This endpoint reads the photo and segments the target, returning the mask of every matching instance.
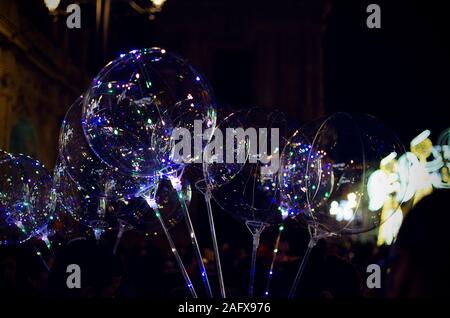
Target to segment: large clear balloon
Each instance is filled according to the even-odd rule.
[[[306,131],[304,135],[313,136],[306,167],[306,173],[305,177],[307,198],[311,215],[316,226],[329,233],[340,234],[350,234],[368,231],[380,225],[390,218],[402,218],[401,205],[404,201],[406,185],[408,177],[400,179],[396,161],[405,153],[404,147],[393,131],[371,116],[362,114],[337,113],[323,120],[314,132]]]
[[[140,178],[121,175],[116,168],[112,168],[99,159],[91,149],[83,133],[81,121],[82,103],[83,99],[80,96],[70,108],[67,113],[60,131],[59,148],[61,168],[65,170],[75,184],[85,192],[91,196],[112,199],[131,197],[153,185],[151,178]]]
[[[202,188],[208,186],[210,190],[217,190],[222,186],[230,182],[243,168],[248,157],[248,149],[246,145],[245,139],[239,140],[233,136],[237,131],[245,129],[242,120],[242,116],[246,116],[246,111],[239,111],[233,112],[227,116],[219,123],[214,131],[210,142],[205,148],[203,156],[203,170],[204,182],[198,185]]]
[[[281,220],[281,214],[277,206],[276,195],[278,179],[278,171],[280,148],[279,132],[285,128],[284,117],[278,113],[269,113],[262,109],[255,108],[248,111],[240,117],[241,127],[233,132],[231,141],[227,135],[226,143],[232,143],[236,147],[244,147],[246,151],[242,154],[239,149],[240,158],[234,158],[240,160],[238,165],[231,165],[229,170],[226,166],[212,164],[207,166],[207,175],[211,183],[221,183],[219,191],[213,191],[213,198],[224,210],[243,222],[254,222],[267,224],[278,224]]]
[[[199,128],[215,127],[215,111],[212,95],[202,76],[184,60],[159,48],[152,48],[132,51],[109,63],[94,80],[84,100],[83,115],[83,127],[87,138],[94,152],[108,164],[123,173],[140,176],[152,176],[157,172],[168,169],[178,169],[178,162],[171,161],[172,132],[175,127],[184,127],[191,131],[194,127],[194,119],[201,120]]]
[[[38,161],[24,155],[15,155],[0,163],[0,244],[15,244],[24,242],[34,236],[41,238],[47,242],[47,225],[52,216],[54,210],[55,202],[51,176],[47,169]]]

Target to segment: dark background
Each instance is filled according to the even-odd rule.
[[[120,54],[136,48],[159,46],[185,57],[209,80],[220,105],[238,108],[259,107],[282,110],[288,116],[292,129],[310,120],[338,111],[355,111],[375,115],[398,133],[407,148],[411,139],[427,128],[431,130],[433,141],[448,124],[448,113],[450,77],[448,12],[442,1],[376,1],[381,8],[381,29],[368,29],[366,25],[366,7],[373,1],[293,0],[270,1],[266,0],[231,1],[227,0],[167,0],[160,11],[149,20],[149,14],[136,12],[130,3],[149,9],[151,2],[146,0],[86,0],[80,1],[82,29],[67,29],[65,7],[74,1],[62,0],[56,16],[49,13],[42,0],[2,0],[2,22],[16,26],[9,36],[0,33],[0,47],[5,54],[12,51],[13,59],[2,58],[0,65],[5,69],[0,76],[5,99],[0,101],[0,105],[10,109],[1,132],[0,146],[14,152],[30,153],[51,167],[56,155],[56,138],[58,129],[65,112],[76,96],[86,89],[90,81],[106,63]],[[29,150],[16,146],[25,143],[19,129],[13,129],[26,119],[35,131],[37,149]],[[49,67],[47,72],[36,71],[36,59]],[[110,2],[109,23],[105,24],[105,5]],[[27,49],[20,48],[17,44],[18,39],[28,45]]]
[[[62,0],[56,17],[49,14],[42,0],[0,0],[0,112],[0,148],[30,154],[51,167],[57,154],[57,136],[62,119],[69,106],[88,86],[90,81],[108,61],[131,49],[159,46],[185,57],[209,80],[220,105],[244,108],[259,106],[269,109],[280,109],[286,113],[292,128],[314,119],[338,111],[364,112],[374,115],[398,133],[407,148],[411,139],[426,129],[432,130],[431,140],[435,141],[441,131],[449,127],[448,111],[450,82],[449,12],[442,1],[278,0],[168,0],[151,21],[148,14],[136,12],[127,0],[111,0],[109,28],[103,28],[102,15],[96,25],[96,4],[108,1],[80,1],[83,28],[70,30],[65,25],[66,15],[63,11],[72,1]],[[241,246],[250,246],[251,239],[244,226],[237,226],[226,214],[217,214],[218,238]],[[381,6],[381,29],[368,29],[366,25],[366,6],[373,2]],[[201,233],[209,233],[205,216],[202,222],[195,223]],[[201,197],[192,203],[204,212]],[[136,4],[148,8],[150,1],[135,0]],[[23,141],[34,132],[37,142]],[[273,245],[273,236],[268,239]]]

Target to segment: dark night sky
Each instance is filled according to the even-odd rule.
[[[448,14],[440,1],[375,1],[381,6],[382,29],[368,29],[365,24],[367,4],[374,2],[353,0],[351,1],[333,1],[333,9],[329,16],[325,42],[325,100],[327,111],[347,110],[368,112],[380,118],[400,134],[405,143],[426,128],[431,129],[434,140],[444,128],[449,127],[448,110],[449,106],[450,70],[450,58]]]

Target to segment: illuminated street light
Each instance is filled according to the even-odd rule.
[[[166,1],[167,0],[151,0],[151,1],[155,7],[160,8],[161,8]]]
[[[60,3],[60,0],[44,0],[46,6],[50,12],[54,12],[58,7]]]

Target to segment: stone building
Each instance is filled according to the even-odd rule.
[[[60,125],[65,112],[69,106],[86,85],[86,76],[82,68],[78,67],[68,53],[69,47],[68,42],[69,30],[65,30],[61,23],[54,22],[49,13],[42,10],[46,7],[35,1],[8,1],[0,1],[0,148],[15,153],[23,153],[37,158],[47,165],[51,167],[57,155],[57,140]]]

